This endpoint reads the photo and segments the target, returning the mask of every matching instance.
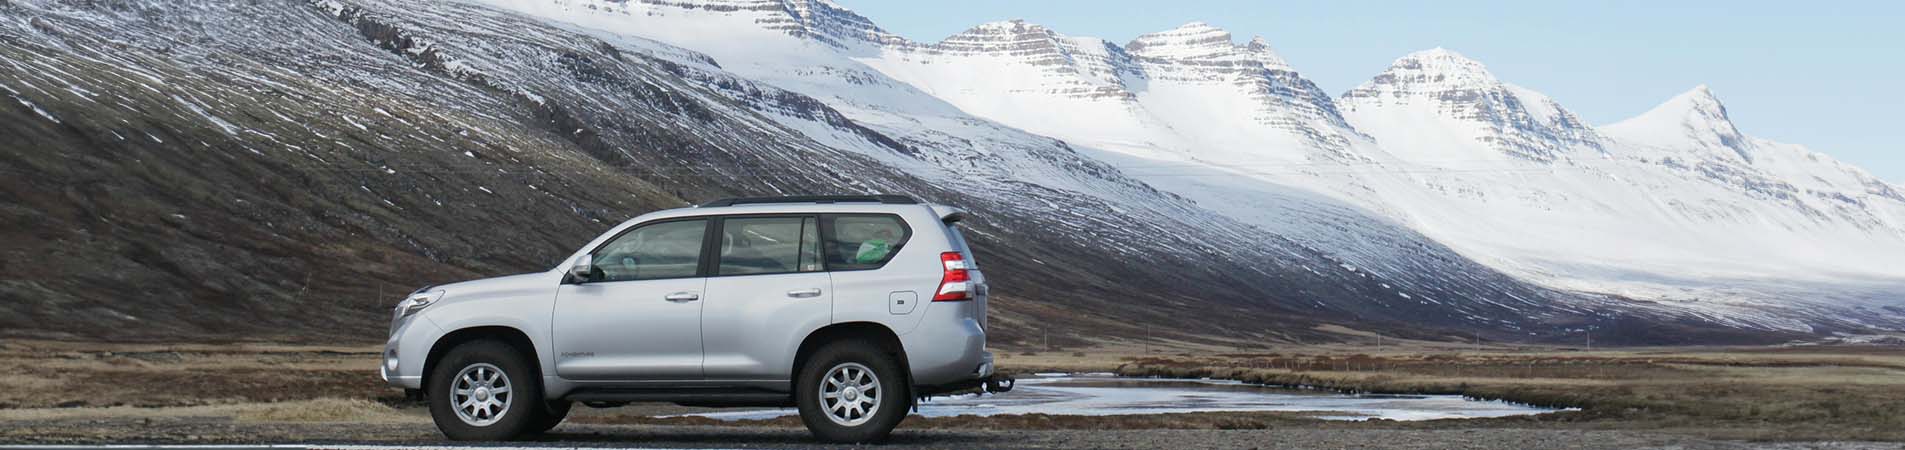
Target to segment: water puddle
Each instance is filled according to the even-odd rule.
[[[1305,412],[1326,420],[1353,420],[1384,419],[1408,421],[1534,415],[1558,410],[1497,401],[1476,400],[1454,395],[1349,395],[1267,387],[1222,380],[1121,378],[1109,375],[1043,375],[1021,378],[1012,392],[997,395],[940,397],[921,404],[916,414],[929,417],[969,415],[984,416],[1041,413],[1045,414],[1094,416],[1202,412],[1251,412],[1262,411]],[[766,419],[797,414],[792,408],[782,409],[731,411],[689,414],[725,420]]]

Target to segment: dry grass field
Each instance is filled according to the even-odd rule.
[[[1640,429],[1693,432],[1704,436],[1757,440],[1866,440],[1905,441],[1905,349],[1895,347],[1709,348],[1585,351],[1528,350],[1448,351],[1397,350],[1355,353],[1344,350],[1135,357],[1115,371],[1125,376],[1206,377],[1276,385],[1306,386],[1351,392],[1457,394],[1537,405],[1581,409],[1545,416],[1544,421],[1560,427]]]
[[[1457,394],[1581,410],[1528,417],[1424,422],[1325,422],[1285,413],[1208,413],[1110,417],[1028,416],[909,419],[901,427],[916,430],[1342,430],[1424,432],[1464,429],[1497,433],[1629,431],[1704,439],[1763,441],[1905,441],[1905,348],[1878,347],[1618,349],[1609,351],[1391,346],[1379,351],[1361,347],[1306,347],[1257,352],[1128,348],[999,353],[1002,368],[1011,372],[1113,372],[1128,376],[1216,378],[1357,392]],[[435,438],[424,410],[375,378],[378,348],[259,345],[191,345],[10,342],[0,345],[0,382],[15,389],[0,390],[0,441],[60,442],[149,441],[244,441],[274,429],[287,436],[334,440]],[[784,430],[800,426],[791,418],[753,422],[719,422],[703,418],[655,419],[650,415],[694,410],[670,405],[640,405],[610,410],[580,409],[571,422],[580,426],[721,426]]]
[[[375,375],[380,348],[355,347],[289,346],[262,344],[209,345],[107,344],[15,341],[0,344],[0,384],[28,387],[0,390],[0,418],[23,409],[127,406],[143,408],[222,405],[325,399],[358,399],[399,398],[402,393],[388,389]]]

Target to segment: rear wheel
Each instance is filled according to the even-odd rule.
[[[434,365],[428,387],[431,413],[434,422],[448,439],[493,441],[514,439],[541,425],[548,413],[544,407],[539,380],[535,379],[526,358],[513,347],[501,342],[482,340],[464,343],[452,348]]]
[[[871,345],[849,341],[830,343],[816,351],[803,366],[796,387],[796,398],[803,423],[821,440],[836,443],[869,443],[883,441],[905,416],[910,393],[892,356]]]

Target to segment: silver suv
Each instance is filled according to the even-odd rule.
[[[655,401],[701,406],[795,406],[813,434],[829,442],[874,442],[885,438],[920,397],[973,388],[1010,389],[995,376],[985,338],[987,285],[956,224],[966,212],[899,196],[831,196],[733,199],[642,215],[612,228],[550,271],[426,287],[396,306],[381,370],[384,379],[428,400],[435,423],[449,439],[505,440],[552,429],[577,402],[596,408]]]

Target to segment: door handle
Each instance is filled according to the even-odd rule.
[[[820,288],[809,288],[811,289],[799,290],[791,290],[786,293],[787,296],[793,298],[810,298],[819,296],[822,292]]]
[[[667,301],[680,303],[681,302],[690,302],[699,300],[700,296],[696,293],[690,292],[678,292],[676,293],[668,294],[665,298]]]

